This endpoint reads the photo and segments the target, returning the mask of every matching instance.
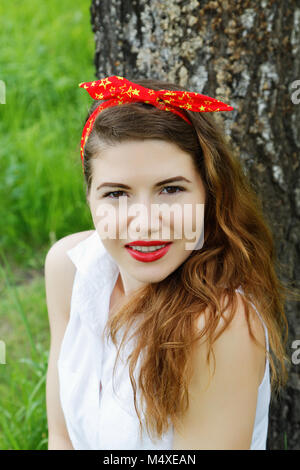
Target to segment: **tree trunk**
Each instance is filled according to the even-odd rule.
[[[300,108],[295,99],[295,81],[300,79],[300,1],[287,0],[283,2],[271,0],[218,1],[198,0],[183,1],[177,0],[159,1],[93,0],[91,8],[91,19],[96,42],[95,61],[97,79],[111,75],[120,75],[129,79],[149,77],[174,81],[190,90],[215,97],[233,106],[235,111],[228,113],[215,113],[216,119],[222,124],[235,153],[239,156],[254,188],[261,197],[266,218],[274,234],[279,261],[285,265],[286,271],[278,274],[283,281],[299,280],[300,264],[299,247],[300,219],[300,195],[299,138]],[[289,373],[289,380],[280,400],[271,401],[267,449],[300,449],[300,365],[292,364]],[[292,343],[300,339],[300,318],[299,303],[287,301],[286,309],[289,325],[288,350],[293,354]]]

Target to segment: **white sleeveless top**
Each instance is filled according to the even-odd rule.
[[[128,355],[132,338],[125,346],[125,357],[123,348],[117,365],[113,384],[112,376],[117,350],[111,340],[107,341],[102,334],[108,318],[110,297],[119,274],[119,267],[105,248],[98,234],[95,230],[91,235],[66,252],[77,268],[72,291],[70,317],[62,342],[58,362],[59,388],[61,404],[71,442],[75,450],[114,450],[119,449],[172,450],[173,434],[173,425],[169,426],[168,432],[164,434],[162,439],[153,442],[145,429],[142,438],[139,434],[139,421],[135,411],[132,386],[130,380],[128,366],[124,360]],[[269,361],[266,357],[265,375],[258,389],[256,414],[251,446],[251,450],[257,449],[266,450],[270,393]],[[264,323],[267,351],[269,349],[267,328]],[[141,362],[139,360],[133,375],[137,383],[137,371]],[[141,410],[139,389],[137,389],[138,410]]]

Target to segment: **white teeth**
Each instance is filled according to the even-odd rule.
[[[145,247],[147,246],[129,246],[134,250],[142,252],[151,252],[156,251],[161,248],[167,245],[165,244],[161,245],[151,246]]]

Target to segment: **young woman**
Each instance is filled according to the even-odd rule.
[[[287,380],[285,343],[287,336],[287,321],[284,311],[285,288],[276,275],[273,237],[262,213],[261,205],[245,175],[240,163],[233,155],[222,132],[210,111],[231,110],[223,104],[203,95],[195,96],[175,84],[149,79],[130,81],[114,76],[83,85],[94,98],[83,132],[81,151],[87,200],[96,230],[69,235],[57,242],[47,254],[45,266],[47,300],[51,333],[51,344],[47,380],[47,407],[50,449],[266,449],[271,386],[276,393]],[[196,113],[192,101],[201,98],[203,106]],[[151,211],[160,206],[161,212]]]

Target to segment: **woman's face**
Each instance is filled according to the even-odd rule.
[[[95,227],[106,249],[116,262],[119,268],[124,290],[126,294],[145,284],[163,280],[180,266],[188,257],[194,248],[200,249],[202,245],[205,196],[205,190],[201,177],[194,167],[191,155],[183,151],[175,144],[157,139],[146,139],[142,141],[127,141],[108,148],[101,152],[101,156],[92,160],[92,182],[88,201]],[[131,242],[156,241],[165,246],[155,251],[151,253],[142,252],[126,246]],[[145,249],[135,245],[138,250]]]

